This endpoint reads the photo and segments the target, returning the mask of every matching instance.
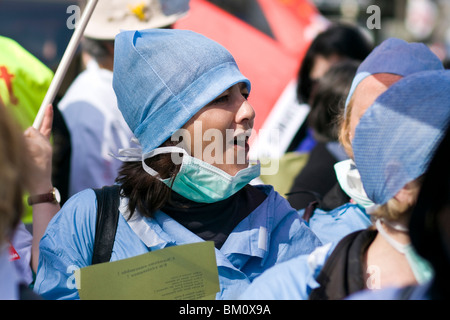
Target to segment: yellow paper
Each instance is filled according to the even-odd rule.
[[[141,255],[113,262],[103,263],[82,268],[76,271],[76,279],[79,293],[81,300],[125,300],[130,299],[135,300],[139,299],[154,300],[196,300],[215,299],[215,295],[220,289],[215,256],[214,243],[210,241],[170,247],[154,251]]]

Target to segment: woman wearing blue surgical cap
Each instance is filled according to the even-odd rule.
[[[115,261],[171,246],[208,240],[214,242],[220,285],[217,299],[234,299],[259,275],[274,264],[311,251],[322,244],[286,200],[275,192],[272,187],[263,185],[251,186],[250,182],[259,175],[259,164],[251,165],[248,159],[248,138],[256,114],[247,99],[251,89],[250,81],[241,74],[234,59],[224,47],[190,30],[149,30],[121,32],[116,38],[113,86],[116,94],[119,108],[141,147],[119,151],[117,157],[125,162],[116,181],[120,187],[119,218],[111,256],[106,261]],[[72,280],[71,270],[104,261],[93,255],[97,210],[94,190],[88,189],[77,194],[68,201],[49,226],[41,242],[40,264],[34,289],[48,299],[78,299],[78,293]]]
[[[450,125],[423,178],[423,182],[416,205],[411,214],[409,225],[409,231],[412,245],[422,257],[429,261],[433,268],[434,275],[432,280],[418,285],[410,285],[402,287],[389,287],[382,290],[365,290],[352,295],[347,299],[358,300],[448,300],[450,296],[450,289],[448,285],[450,281],[450,276],[448,270],[450,270],[450,169],[448,165],[450,161]]]
[[[426,282],[432,275],[432,269],[411,247],[407,225],[420,189],[421,177],[450,120],[449,90],[450,74],[444,70],[438,58],[423,44],[410,43],[397,39],[389,39],[376,48],[360,66],[355,77],[347,100],[341,137],[351,158],[335,166],[339,184],[356,205],[345,205],[326,213],[316,210],[310,220],[309,225],[325,244],[327,236],[331,241],[308,255],[298,257],[274,267],[253,282],[241,298],[246,299],[342,299],[351,294],[367,288],[376,289],[392,286],[400,286]],[[350,226],[358,212],[371,214],[374,225],[345,235],[342,231],[344,225]],[[336,220],[327,223],[331,216],[337,216]]]

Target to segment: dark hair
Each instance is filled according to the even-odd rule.
[[[428,260],[433,267],[435,273],[434,280],[430,289],[431,299],[446,299],[450,298],[450,289],[448,286],[450,280],[450,276],[448,272],[450,265],[450,256],[448,252],[450,231],[444,223],[444,217],[450,217],[450,166],[449,168],[450,154],[448,151],[450,147],[450,127],[447,127],[445,135],[437,148],[429,166],[425,174],[424,182],[420,191],[416,205],[411,215],[409,223],[409,231],[412,245],[421,256]]]
[[[333,65],[318,82],[313,92],[310,102],[310,112],[308,118],[308,124],[313,130],[316,140],[325,142],[330,141],[338,141],[339,117],[343,111],[344,105],[354,77],[360,62],[355,60],[344,60]]]
[[[313,67],[315,57],[321,55],[327,58],[336,55],[343,58],[348,58],[361,61],[365,59],[372,50],[373,46],[367,37],[355,26],[338,23],[331,26],[326,30],[319,34],[312,42],[305,55],[298,73],[297,94],[297,99],[301,102],[307,103],[310,98],[310,92],[313,86],[310,77],[310,73]]]
[[[16,120],[5,107],[0,98],[0,197],[0,246],[3,246],[5,240],[10,240],[14,232],[22,217],[24,210],[23,196],[30,186],[30,173],[33,168],[23,135],[22,130]]]
[[[84,50],[90,55],[99,63],[104,63],[105,60],[111,57],[112,57],[112,55],[106,46],[110,45],[114,46],[114,40],[100,40],[89,38],[85,37],[87,38],[83,38],[81,43],[83,50]]]
[[[152,217],[154,213],[165,205],[170,200],[171,189],[157,178],[150,175],[143,169],[141,161],[135,162],[124,162],[115,181],[121,184],[121,196],[129,198],[128,207],[130,211],[130,219],[137,209],[143,216]],[[170,178],[172,183],[176,175],[179,171],[181,165],[173,163],[171,153],[161,154],[145,160],[147,165],[159,173],[159,177],[163,179]],[[173,141],[167,141],[160,146],[165,146],[174,145]]]

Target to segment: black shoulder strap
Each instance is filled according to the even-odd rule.
[[[314,211],[317,207],[319,203],[318,201],[312,201],[314,202],[310,202],[306,208],[305,207],[304,213],[302,217],[308,224],[309,222],[309,221],[314,214]]]
[[[29,286],[24,284],[20,284],[19,287],[19,299],[22,300],[43,300],[45,299],[41,296],[35,293]]]
[[[120,187],[116,185],[111,186],[106,186],[100,189],[94,189],[97,197],[97,209],[96,228],[93,252],[92,264],[95,264],[110,261],[112,251],[114,243],[117,228],[119,213],[119,207],[120,197],[119,195]]]
[[[360,230],[349,234],[340,240],[326,261],[319,274],[316,279],[320,286],[312,290],[309,296],[309,300],[337,300],[346,297],[349,293],[346,287],[346,271],[349,247],[362,230]]]

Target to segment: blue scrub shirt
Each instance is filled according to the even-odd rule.
[[[229,236],[220,250],[215,249],[219,276],[220,290],[215,298],[219,299],[236,299],[248,286],[256,278],[267,269],[276,264],[311,252],[322,243],[285,199],[273,190],[271,186],[255,186],[267,194],[266,200],[243,220],[238,225]],[[39,265],[34,290],[46,299],[79,299],[73,273],[75,269],[85,267],[91,264],[96,222],[96,199],[93,190],[87,189],[70,198],[50,223],[40,243]],[[154,218],[143,218],[152,234],[152,242],[147,247],[130,227],[122,215],[120,215],[111,261],[132,257],[166,247],[204,241],[161,211],[157,211]]]

